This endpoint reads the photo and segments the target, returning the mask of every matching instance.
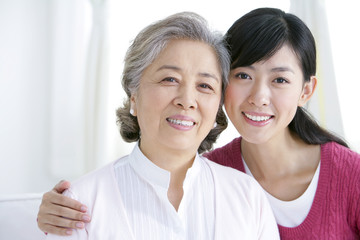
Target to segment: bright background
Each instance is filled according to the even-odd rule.
[[[325,56],[321,61],[321,88],[313,106],[309,106],[320,123],[345,138],[356,151],[360,152],[359,99],[360,81],[358,72],[360,51],[360,30],[356,26],[360,21],[358,6],[354,6],[354,1],[296,0],[258,0],[246,1],[242,0],[224,1],[203,0],[174,2],[162,0],[140,1],[100,0],[0,0],[0,194],[11,194],[47,191],[61,179],[72,180],[85,173],[128,153],[133,146],[122,141],[117,130],[114,111],[122,103],[124,95],[121,88],[120,81],[124,54],[131,41],[141,29],[150,23],[179,11],[194,11],[205,17],[212,27],[224,33],[236,19],[252,9],[260,7],[277,7],[286,11],[290,10],[308,22],[321,46],[321,53]],[[216,146],[222,146],[238,135],[231,125],[221,136]]]

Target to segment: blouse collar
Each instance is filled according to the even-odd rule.
[[[170,180],[170,172],[157,166],[142,153],[139,147],[139,144],[136,144],[133,150],[129,156],[130,164],[137,173],[140,176],[150,183],[161,187],[167,189],[169,188]],[[184,182],[184,187],[188,186],[195,178],[199,174],[200,170],[200,157],[198,153],[197,153],[192,166],[188,170]]]

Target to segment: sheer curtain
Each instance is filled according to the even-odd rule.
[[[304,0],[300,1],[296,0],[291,0],[290,7],[290,11],[302,19],[310,29],[314,35],[317,46],[317,71],[318,85],[314,95],[307,106],[310,111],[322,126],[342,136],[344,136],[343,126],[338,94],[337,90],[331,47],[326,11],[325,0]]]
[[[84,92],[85,79],[84,79],[86,47],[88,43],[88,32],[86,22],[89,7],[86,1],[57,0],[53,1],[52,12],[52,60],[51,95],[49,102],[51,108],[49,129],[50,147],[49,159],[51,175],[56,177],[69,178],[82,174],[84,170],[85,162],[84,121],[85,90]],[[87,11],[82,10],[87,8]]]
[[[53,36],[53,68],[51,102],[50,145],[50,164],[51,174],[56,177],[67,178],[77,177],[82,174],[97,167],[105,157],[106,133],[105,129],[106,121],[107,89],[108,76],[107,71],[107,13],[107,0],[95,0],[67,1],[59,0],[54,3],[53,14],[54,31]]]
[[[360,86],[360,79],[358,74],[360,50],[360,29],[356,27],[356,24],[360,22],[360,17],[357,5],[359,4],[351,0],[345,0],[341,1],[326,1],[326,7],[328,16],[330,37],[332,43],[334,60],[335,72],[341,108],[341,111],[345,136],[351,148],[360,153],[360,124],[359,126],[360,113],[358,110],[358,97]]]
[[[107,143],[107,133],[106,129],[107,117],[107,108],[108,82],[109,78],[108,74],[109,70],[108,65],[108,33],[107,29],[108,9],[108,0],[89,0],[92,8],[92,30],[88,49],[87,60],[85,70],[85,116],[84,122],[85,130],[85,147],[86,169],[87,171],[102,165],[107,161],[107,153],[106,149]]]

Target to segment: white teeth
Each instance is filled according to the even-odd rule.
[[[172,123],[175,124],[185,126],[193,126],[194,124],[194,122],[190,121],[180,120],[176,119],[172,119],[168,118],[167,120]]]
[[[260,122],[261,121],[265,121],[271,118],[271,116],[254,116],[244,113],[245,114],[247,118],[251,119],[251,120]]]

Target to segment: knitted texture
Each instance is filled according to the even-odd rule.
[[[329,240],[343,240],[360,239],[360,154],[357,153],[334,142],[332,142],[321,145],[321,160],[319,180],[314,200],[309,213],[305,219],[299,226],[291,228],[285,227],[278,225],[281,239],[290,240],[324,239]],[[241,159],[241,137],[235,139],[231,142],[223,147],[204,155],[213,161],[226,166],[232,167],[245,173],[244,166]]]

